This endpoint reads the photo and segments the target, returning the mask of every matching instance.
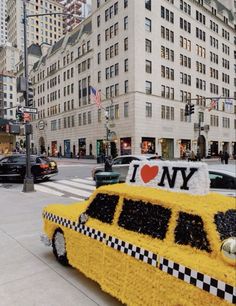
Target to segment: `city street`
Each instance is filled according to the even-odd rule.
[[[74,269],[61,266],[56,260],[52,252],[51,247],[44,246],[40,240],[40,235],[42,232],[42,208],[49,203],[72,203],[74,200],[64,196],[63,197],[38,191],[31,193],[22,193],[22,184],[3,183],[0,188],[0,193],[1,197],[0,206],[1,213],[0,218],[0,243],[1,247],[0,276],[0,306],[12,306],[19,305],[30,306],[34,305],[39,306],[89,305],[120,305],[118,301],[110,296],[102,292],[99,285],[83,276],[80,272]],[[61,178],[69,178],[72,171],[75,178],[76,176],[89,175],[91,166],[85,165],[78,165],[74,167],[69,166],[60,168]],[[93,192],[89,188],[87,192]]]

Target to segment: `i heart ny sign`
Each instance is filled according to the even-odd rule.
[[[187,192],[193,194],[207,194],[209,190],[210,183],[207,164],[200,162],[171,161],[164,161],[156,160],[154,161],[134,161],[130,164],[128,174],[126,178],[126,183],[131,185],[152,187],[159,188],[172,191]]]

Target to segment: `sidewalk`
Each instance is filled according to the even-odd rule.
[[[19,189],[5,189],[0,186],[0,246],[1,250],[0,259],[0,306],[7,306],[76,306],[80,305],[87,306],[101,305],[108,306],[112,305],[117,306],[121,304],[110,296],[102,292],[99,286],[94,282],[88,279],[75,269],[61,266],[55,259],[51,247],[45,247],[40,241],[40,235],[42,232],[42,208],[49,203],[69,203],[73,201],[71,199],[53,196],[38,192],[26,193],[21,192],[22,187],[19,183]]]

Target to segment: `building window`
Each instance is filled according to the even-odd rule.
[[[146,102],[146,117],[152,117],[152,103]]]
[[[99,33],[97,36],[97,44],[99,47],[101,40],[101,35]]]
[[[125,80],[124,83],[124,92],[127,93],[128,91],[128,80]]]
[[[151,32],[151,20],[147,18],[145,18],[145,28],[147,32]]]
[[[128,70],[128,59],[125,59],[124,62],[124,71],[127,72]]]
[[[151,0],[145,0],[145,7],[146,9],[151,11]]]
[[[124,117],[127,118],[129,117],[129,102],[124,102]]]
[[[145,39],[145,48],[146,52],[151,53],[152,51],[152,44],[151,40],[147,39]]]
[[[124,17],[124,30],[127,30],[128,28],[128,16]]]
[[[97,27],[100,27],[100,23],[101,19],[99,14],[97,17]]]
[[[145,84],[145,90],[146,94],[152,94],[152,83],[150,81],[146,81]]]
[[[127,36],[124,40],[124,50],[127,51],[128,49],[128,38]]]
[[[152,62],[148,60],[146,60],[146,72],[148,73],[152,73]]]

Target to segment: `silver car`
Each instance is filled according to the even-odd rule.
[[[121,182],[125,182],[129,167],[129,164],[134,160],[150,160],[155,159],[158,157],[155,155],[151,155],[145,154],[147,155],[125,155],[114,158],[112,168],[113,171],[118,173],[120,174],[119,181]],[[95,181],[95,175],[100,172],[103,172],[104,170],[104,165],[99,165],[101,166],[96,166],[92,171],[92,176]]]

